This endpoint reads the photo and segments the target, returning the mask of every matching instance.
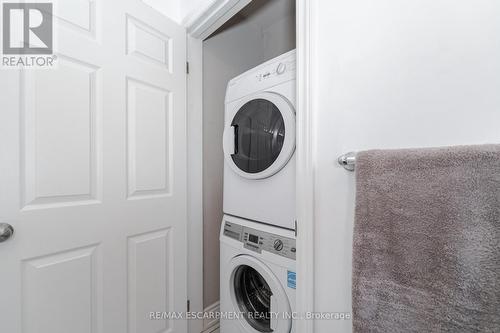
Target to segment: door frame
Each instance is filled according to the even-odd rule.
[[[296,292],[296,311],[303,314],[314,311],[314,158],[315,154],[314,139],[314,80],[312,66],[314,55],[314,37],[312,33],[312,24],[316,5],[316,1],[296,0],[297,70],[296,150],[296,211],[298,224],[297,237],[297,274],[300,280]],[[188,52],[189,69],[187,94],[188,98],[187,108],[188,116],[188,224],[188,270],[190,274],[188,285],[188,295],[191,302],[191,311],[203,311],[203,273],[193,276],[192,272],[203,272],[203,219],[202,186],[203,154],[202,143],[203,101],[203,52],[202,41],[248,4],[252,0],[215,0],[209,7],[201,10],[195,17],[185,24],[188,34]],[[312,320],[301,319],[295,321],[297,332],[314,333],[314,324]],[[198,333],[208,328],[198,321],[190,321],[189,332]]]
[[[315,126],[314,111],[314,90],[313,63],[315,47],[312,31],[312,24],[314,20],[314,11],[317,1],[301,0],[296,0],[297,48],[297,95],[296,154],[296,209],[298,229],[297,236],[297,274],[299,283],[297,284],[296,305],[297,312],[301,314],[314,311],[314,270],[314,260],[315,256],[314,245],[314,182],[315,178],[314,173],[315,150],[314,141]],[[314,321],[303,319],[296,321],[296,332],[314,333]]]
[[[203,59],[203,41],[187,34],[187,72],[187,148],[187,206],[188,210],[187,215],[188,219],[187,234],[188,278],[187,284],[188,296],[188,311],[199,313],[204,312],[203,295],[203,180],[203,71],[202,67]],[[188,333],[199,333],[212,326],[205,327],[205,320],[201,319],[188,320]]]

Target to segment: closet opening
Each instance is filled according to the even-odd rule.
[[[203,41],[203,275],[203,307],[208,308],[219,301],[220,289],[220,252],[219,237],[224,214],[235,216],[269,225],[275,225],[286,230],[293,230],[295,226],[295,166],[293,157],[295,149],[295,96],[296,0],[254,0]],[[229,172],[241,184],[262,184],[276,181],[259,195],[259,188],[252,189],[252,199],[243,195],[228,194],[227,187],[229,182],[225,176]],[[229,119],[226,111],[228,103],[239,109],[238,115]],[[238,80],[248,80],[248,85],[239,84],[240,89],[228,91],[228,86],[236,84]],[[262,198],[260,213],[252,204]],[[253,94],[260,98],[245,102],[245,97]],[[287,81],[286,77],[294,82],[286,87],[280,83]],[[268,209],[264,205],[271,205],[275,199],[277,203]],[[250,76],[244,74],[257,68]],[[264,199],[265,194],[274,199]],[[287,184],[287,190],[279,184]],[[259,85],[263,81],[271,84]],[[271,88],[281,86],[275,91]],[[274,64],[272,59],[278,59]]]

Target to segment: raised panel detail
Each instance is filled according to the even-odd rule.
[[[168,36],[155,29],[147,24],[127,15],[126,31],[127,49],[127,54],[135,56],[149,62],[163,66],[169,70],[171,69],[172,41]]]
[[[97,67],[72,58],[59,55],[58,67],[50,70],[31,72],[24,75],[21,85],[23,104],[21,115],[22,130],[21,135],[22,202],[25,209],[53,206],[95,203],[99,198],[100,187],[99,162],[99,117],[97,97]]]
[[[128,78],[127,83],[127,131],[128,159],[128,198],[145,198],[168,195],[170,187],[170,174],[171,128],[171,111],[171,93],[164,89],[142,82]]]
[[[95,37],[96,13],[96,6],[94,0],[64,0],[56,2],[56,11],[55,13],[56,17],[60,19],[63,24]]]
[[[148,333],[171,332],[173,326],[171,320],[150,320],[150,312],[165,312],[172,311],[173,302],[172,277],[172,268],[171,229],[165,229],[149,233],[129,237],[128,242],[128,315],[129,321],[128,325],[129,333]]]
[[[100,332],[100,309],[99,296],[102,292],[99,277],[101,273],[99,263],[98,246],[87,247],[44,256],[39,258],[29,259],[22,262],[22,324],[24,333],[46,332],[55,333],[95,333]]]

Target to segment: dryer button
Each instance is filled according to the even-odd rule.
[[[285,72],[286,68],[286,64],[285,63],[281,63],[277,66],[276,73],[279,75],[283,74]]]

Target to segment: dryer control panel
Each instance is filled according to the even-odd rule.
[[[265,91],[277,85],[296,79],[296,53],[294,49],[280,56],[270,60],[236,77],[229,81],[227,89],[225,102],[228,103],[257,92]]]
[[[295,73],[296,67],[296,62],[294,58],[290,59],[284,59],[280,62],[274,64],[270,64],[261,69],[254,74],[258,82],[271,79],[278,76],[283,75],[289,72]]]
[[[265,251],[288,258],[294,260],[296,259],[296,240],[294,239],[262,231],[229,222],[225,222],[224,227],[224,235],[243,243],[245,248],[258,253]]]

